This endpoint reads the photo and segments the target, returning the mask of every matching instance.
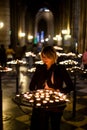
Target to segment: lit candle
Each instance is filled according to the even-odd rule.
[[[45,100],[49,101],[49,98],[47,97],[46,96]]]
[[[36,98],[39,98],[39,95],[35,95]]]
[[[55,96],[55,99],[59,99],[59,97],[57,96]]]
[[[60,100],[61,101],[65,100],[61,97]]]
[[[41,103],[37,103],[36,106],[41,106]]]
[[[39,98],[39,94],[38,91],[35,95],[36,98]]]
[[[59,92],[59,93],[60,98],[63,94],[64,93]]]
[[[69,99],[65,99],[66,103],[67,102],[71,101]]]
[[[50,104],[51,103],[55,102],[53,100],[49,100]]]
[[[50,95],[48,94],[46,94],[46,97],[50,97]]]
[[[35,101],[32,99],[28,101],[31,103],[33,103]]]
[[[53,94],[53,91],[51,90],[50,89],[49,94]]]
[[[64,95],[61,97],[65,100],[66,99],[66,95]]]
[[[21,95],[18,95],[20,94],[16,95],[18,97]]]
[[[28,97],[27,94],[24,94],[24,97],[27,98]]]
[[[31,99],[31,97],[29,96],[27,96],[27,99]]]
[[[42,94],[41,93],[40,98],[44,98],[44,95]]]
[[[45,100],[43,100],[44,105],[46,103],[48,102]]]
[[[32,95],[34,94],[29,94],[30,97],[34,96]]]
[[[59,100],[57,99],[55,99],[55,102],[59,102]]]
[[[36,98],[37,102],[38,101],[42,100],[40,98]]]

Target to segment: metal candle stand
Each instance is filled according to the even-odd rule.
[[[74,79],[74,83],[73,81],[74,85],[73,98],[73,103],[72,114],[72,118],[75,120],[79,120],[80,117],[76,117],[76,95],[77,97],[76,91],[76,87],[77,77],[81,72],[81,74],[84,73],[84,69],[83,71],[80,67],[75,66],[73,67],[69,68],[71,69],[66,69],[70,72],[71,76],[73,73]],[[83,118],[82,117],[82,119],[83,119]]]
[[[16,65],[16,94],[20,93],[19,92],[19,70],[20,64],[18,62]]]

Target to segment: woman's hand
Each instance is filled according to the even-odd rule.
[[[46,90],[50,90],[54,91],[55,89],[48,86],[46,82],[44,88]]]
[[[43,88],[46,90],[50,90],[55,91],[55,89],[53,88],[47,87]]]

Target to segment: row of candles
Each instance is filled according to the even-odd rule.
[[[4,67],[0,66],[0,72],[5,72],[12,71],[12,68]]]
[[[26,101],[32,105],[30,106],[43,107],[48,106],[48,107],[52,106],[52,107],[56,105],[59,106],[57,105],[62,105],[62,104],[67,102],[70,100],[66,97],[68,96],[66,95],[63,93],[62,93],[59,91],[46,90],[40,89],[41,90],[37,90],[33,92],[27,92],[23,94],[19,95],[21,94],[16,95],[17,97],[21,97],[23,101],[24,99],[25,103]]]

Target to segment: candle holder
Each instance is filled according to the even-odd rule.
[[[39,90],[27,92],[21,94],[17,94],[15,98],[16,103],[20,105],[26,105],[24,106],[34,107],[39,108],[37,107],[44,108],[57,108],[63,106],[67,105],[66,104],[66,102],[70,101],[69,100],[65,94],[55,90],[56,91],[49,90],[39,89]]]

